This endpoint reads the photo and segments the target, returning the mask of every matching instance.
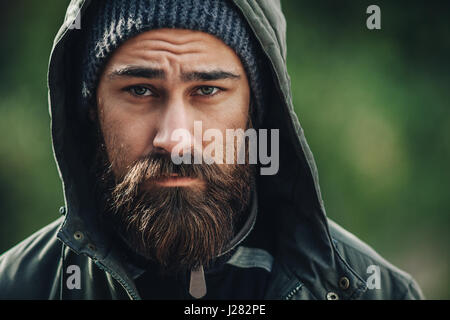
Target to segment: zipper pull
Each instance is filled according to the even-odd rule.
[[[189,292],[191,296],[197,299],[199,299],[205,296],[207,292],[203,266],[201,266],[197,269],[195,269],[191,270],[190,281]]]

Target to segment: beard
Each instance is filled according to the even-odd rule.
[[[248,163],[231,165],[203,164],[174,164],[168,153],[151,153],[135,161],[123,176],[116,176],[113,172],[111,163],[108,158],[105,144],[101,142],[97,155],[95,165],[99,183],[97,187],[101,205],[101,220],[112,226],[114,231],[131,249],[144,258],[157,262],[163,272],[176,272],[195,269],[201,266],[207,267],[212,260],[227,249],[227,245],[235,234],[236,227],[242,223],[249,205],[254,167]],[[178,177],[195,178],[203,183],[185,186],[165,187],[154,182],[174,175]]]

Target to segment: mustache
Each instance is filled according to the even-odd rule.
[[[209,184],[222,184],[219,180],[223,180],[227,181],[232,179],[232,173],[221,169],[216,163],[208,164],[204,163],[198,164],[193,163],[193,159],[194,155],[190,152],[187,156],[191,157],[191,164],[175,164],[168,153],[151,152],[147,155],[136,160],[130,167],[123,177],[120,177],[112,194],[116,201],[118,198],[129,199],[135,196],[139,193],[140,187],[143,183],[150,180],[154,180],[172,177],[175,175],[181,178],[197,178]]]
[[[217,179],[217,174],[224,173],[216,163],[208,164],[204,163],[198,164],[194,164],[194,155],[190,152],[186,157],[191,158],[191,163],[187,163],[175,164],[172,160],[170,154],[166,153],[152,152],[147,155],[136,160],[122,179],[123,180],[131,179],[136,183],[141,183],[149,179],[156,179],[167,178],[175,176],[183,178],[197,178],[202,179],[208,182],[211,182]]]

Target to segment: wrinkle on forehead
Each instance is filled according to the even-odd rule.
[[[144,32],[124,43],[114,54],[110,62],[123,67],[130,65],[143,64],[151,68],[172,69],[180,73],[183,71],[192,71],[191,66],[199,67],[203,69],[213,69],[219,66],[238,72],[238,69],[243,69],[241,62],[234,51],[222,41],[211,35],[203,32],[197,31],[177,29],[159,29]],[[183,64],[183,70],[180,69]]]

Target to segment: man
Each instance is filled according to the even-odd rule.
[[[423,295],[411,276],[389,264],[368,246],[327,218],[321,197],[315,163],[293,109],[286,61],[285,22],[279,1],[265,0],[171,0],[112,0],[108,1],[72,1],[65,22],[55,40],[49,67],[49,93],[54,153],[64,187],[65,205],[60,211],[64,216],[0,256],[0,298],[49,299],[417,299]],[[239,132],[254,129],[280,130],[269,143],[279,158],[279,164],[268,174],[262,174],[267,161],[256,164],[249,161],[254,152],[248,139],[217,142],[231,130]],[[203,130],[215,130],[215,152],[205,153],[213,139],[195,133],[199,122]],[[268,135],[265,131],[258,131],[260,149]],[[246,153],[244,163],[222,159],[235,160],[243,149]],[[81,31],[71,27],[77,17],[81,17]]]

